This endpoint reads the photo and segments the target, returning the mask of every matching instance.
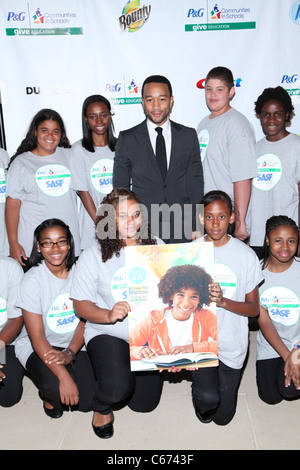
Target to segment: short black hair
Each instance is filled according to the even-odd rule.
[[[172,87],[170,82],[166,77],[159,75],[154,75],[147,77],[144,81],[142,87],[142,98],[144,93],[144,88],[146,84],[153,83],[162,83],[167,85],[170,93],[170,96],[172,96]]]
[[[93,103],[99,102],[105,104],[108,110],[111,115],[111,105],[109,101],[106,97],[96,94],[98,95],[92,95],[86,98],[82,106],[82,133],[83,131],[82,145],[86,150],[93,153],[95,152],[94,145],[92,137],[90,128],[86,120],[86,114],[88,106]],[[112,118],[110,119],[108,130],[108,145],[111,151],[115,150],[117,139],[114,134],[115,132],[114,126]]]
[[[270,248],[266,241],[267,236],[269,238],[270,233],[275,229],[281,226],[289,226],[293,228],[297,236],[299,243],[299,233],[297,224],[294,220],[285,215],[280,215],[276,216],[272,216],[266,221],[265,236],[263,248],[263,256],[262,269],[266,269],[270,255]]]
[[[224,81],[229,90],[234,86],[234,82],[233,75],[230,69],[227,68],[222,66],[218,66],[213,68],[208,72],[205,82],[206,82],[210,79],[218,79]]]
[[[263,93],[260,95],[255,103],[255,113],[258,118],[261,114],[262,108],[265,103],[273,100],[281,103],[285,110],[288,114],[288,119],[287,117],[286,122],[290,122],[294,114],[294,107],[290,95],[282,86],[278,86],[274,88],[271,87],[264,89]]]

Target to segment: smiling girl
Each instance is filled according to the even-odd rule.
[[[44,219],[46,213],[49,218],[55,217],[61,219],[70,226],[75,242],[76,256],[80,248],[76,193],[70,189],[70,144],[67,137],[63,120],[57,112],[50,109],[43,109],[36,114],[32,120],[28,132],[10,162],[7,177],[6,224],[11,257],[17,260],[22,266],[25,272],[30,266],[28,260],[32,247],[33,231]]]
[[[92,398],[94,391],[94,378],[91,364],[87,352],[81,349],[84,343],[83,334],[85,322],[75,316],[72,302],[69,297],[74,269],[74,241],[68,226],[58,219],[50,219],[43,222],[36,229],[34,233],[34,242],[30,258],[32,268],[24,275],[17,304],[22,310],[25,327],[16,342],[16,355],[21,363],[33,378],[37,385],[44,404],[44,411],[50,418],[58,418],[70,407],[83,411],[90,411],[92,407]]]
[[[300,156],[300,137],[288,131],[287,127],[291,124],[291,120],[294,114],[294,108],[290,97],[287,91],[280,86],[265,89],[255,102],[255,112],[260,121],[265,137],[256,144],[258,176],[253,179],[251,205],[252,206],[250,244],[261,258],[265,232],[264,234],[266,220],[272,216],[284,214],[293,219],[297,224],[299,219]]]
[[[258,393],[261,399],[268,404],[277,404],[284,399],[288,400],[300,397],[300,367],[299,350],[300,330],[299,307],[300,291],[299,287],[300,265],[299,260],[296,256],[299,236],[297,224],[286,216],[272,216],[266,223],[266,231],[264,247],[263,270],[264,282],[259,288],[260,300],[260,315],[258,321],[260,329],[257,336],[257,360],[256,364]]]
[[[98,243],[91,246],[83,251],[76,265],[71,294],[77,314],[86,320],[85,339],[87,350],[90,355],[96,375],[97,383],[94,401],[94,414],[92,424],[95,434],[101,438],[110,438],[113,434],[113,407],[122,403],[127,405],[135,411],[152,411],[158,404],[162,388],[162,380],[160,375],[152,372],[144,374],[130,372],[128,325],[128,313],[131,307],[126,300],[125,253],[125,246],[144,245],[163,243],[152,236],[146,220],[142,217],[140,201],[134,193],[126,189],[120,188],[112,191],[103,199],[99,208],[99,217],[97,227]]]
[[[80,207],[81,247],[83,249],[88,247],[95,238],[95,233],[96,211],[104,196],[112,190],[112,172],[115,147],[117,139],[114,135],[114,128],[110,103],[103,95],[92,95],[85,99],[82,108],[82,124],[83,138],[74,144],[71,151],[72,155],[71,162],[72,180],[71,185],[78,193],[81,199],[82,203]]]
[[[206,234],[201,240],[205,242],[212,242],[214,246],[215,280],[210,287],[210,300],[216,302],[217,312],[218,336],[219,365],[216,371],[218,377],[220,400],[217,408],[206,413],[216,424],[223,425],[228,424],[232,419],[236,410],[237,394],[243,367],[248,348],[248,317],[255,317],[259,315],[258,286],[262,279],[261,268],[257,257],[253,250],[244,243],[229,234],[230,227],[234,220],[235,214],[230,197],[222,191],[211,191],[205,195],[201,202],[204,206],[204,213],[200,220],[204,226]]]

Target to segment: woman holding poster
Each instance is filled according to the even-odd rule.
[[[156,408],[160,399],[162,388],[162,378],[159,372],[137,373],[131,371],[129,353],[128,314],[130,310],[130,306],[126,300],[125,269],[125,247],[139,245],[151,245],[162,242],[152,237],[149,227],[141,213],[141,206],[136,195],[127,189],[118,188],[112,191],[104,198],[98,210],[97,243],[84,250],[80,256],[75,269],[71,294],[77,314],[87,321],[85,331],[85,342],[92,361],[97,381],[94,403],[93,429],[96,435],[101,438],[110,438],[113,434],[113,406],[125,402],[133,411],[148,412]]]

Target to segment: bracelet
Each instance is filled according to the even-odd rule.
[[[75,354],[71,349],[67,347],[68,348],[66,348],[62,351],[63,353],[66,352],[71,356],[71,364],[75,359]]]

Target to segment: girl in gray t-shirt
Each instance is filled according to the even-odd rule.
[[[77,200],[76,192],[70,189],[71,174],[70,169],[70,144],[65,131],[63,120],[57,112],[50,109],[42,109],[33,118],[26,136],[9,163],[7,178],[6,220],[7,232],[10,250],[10,256],[18,261],[26,272],[29,266],[28,260],[32,247],[34,229],[46,218],[58,218],[68,225],[74,238],[76,255],[79,255],[80,251]]]
[[[78,192],[81,201],[79,214],[81,242],[81,249],[88,248],[95,239],[95,231],[96,211],[104,196],[112,191],[113,166],[115,147],[117,138],[114,135],[114,127],[112,119],[112,114],[110,102],[103,95],[93,95],[86,98],[82,107],[82,124],[83,138],[72,145],[71,153],[71,172],[72,176],[71,187]]]
[[[205,415],[206,423],[209,419],[220,425],[228,424],[235,414],[238,389],[240,382],[242,371],[248,348],[248,317],[255,317],[259,314],[258,286],[262,279],[260,264],[255,252],[244,243],[229,234],[229,227],[234,223],[235,215],[230,197],[222,191],[215,190],[206,194],[201,202],[204,206],[204,215],[199,217],[204,225],[206,234],[201,240],[214,243],[215,282],[211,284],[210,292],[212,301],[216,302],[218,338],[219,365],[216,369],[217,381],[211,383],[207,396],[214,397],[216,384],[219,392],[219,402],[215,408],[207,409]]]
[[[73,280],[71,294],[77,314],[86,319],[85,342],[93,364],[97,381],[94,405],[93,429],[96,435],[101,438],[110,438],[113,434],[113,423],[114,417],[112,409],[114,405],[127,404],[132,410],[141,412],[152,411],[157,405],[161,396],[162,384],[161,374],[156,371],[141,373],[130,371],[128,315],[131,307],[126,300],[119,296],[116,287],[120,287],[114,279],[122,277],[125,264],[124,247],[140,244],[147,245],[156,244],[157,240],[153,238],[144,220],[141,216],[141,205],[136,195],[127,189],[119,188],[111,191],[103,200],[99,209],[100,214],[97,229],[98,241],[93,245],[82,252],[76,265]],[[123,277],[123,286],[127,282]]]
[[[21,363],[34,379],[38,386],[40,394],[43,400],[45,413],[52,418],[59,418],[65,409],[73,407],[81,411],[90,411],[92,407],[92,399],[94,392],[94,377],[91,364],[87,353],[82,348],[84,344],[83,334],[85,323],[76,316],[70,296],[70,292],[74,268],[75,257],[74,252],[74,241],[68,226],[59,219],[48,219],[38,226],[34,233],[34,243],[30,257],[31,269],[25,274],[21,283],[17,306],[22,309],[25,326],[16,342],[16,355]]]
[[[299,235],[296,223],[288,217],[280,215],[269,218],[266,224],[266,232],[264,248],[263,270],[264,282],[259,288],[260,300],[260,315],[258,321],[260,329],[257,336],[257,364],[256,362],[258,392],[261,399],[268,404],[276,404],[285,399],[294,399],[300,397],[300,353],[299,349],[300,331],[300,288],[299,284],[300,272],[300,259],[295,257],[297,249]]]
[[[23,325],[22,311],[15,306],[16,302],[19,285],[23,276],[23,272],[21,266],[14,260],[8,257],[0,256],[0,406],[10,407],[18,403],[21,398],[23,390],[22,382],[25,371],[15,355],[15,339],[20,332]]]

